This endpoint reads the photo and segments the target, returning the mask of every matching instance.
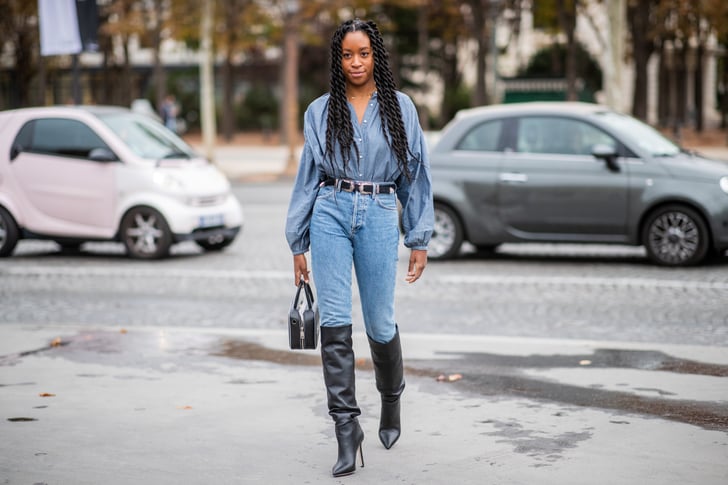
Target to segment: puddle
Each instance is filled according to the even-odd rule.
[[[523,369],[546,368],[611,368],[665,371],[705,376],[728,377],[728,366],[708,364],[679,359],[660,352],[601,349],[589,355],[517,356],[472,353],[452,354],[453,360],[409,363],[427,368],[436,373],[444,374],[461,373],[465,376],[462,380],[448,384],[463,390],[489,396],[506,395],[599,409],[608,409],[657,417],[694,425],[713,430],[728,431],[728,407],[723,403],[660,398],[670,394],[658,389],[651,389],[656,396],[641,396],[626,392],[607,390],[596,386],[584,387],[538,379],[521,374]],[[590,365],[585,367],[583,361],[591,361]]]

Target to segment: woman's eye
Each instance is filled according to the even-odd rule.
[[[368,57],[369,53],[370,52],[362,52],[361,55],[363,57]]]

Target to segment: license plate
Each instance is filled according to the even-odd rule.
[[[221,214],[214,214],[208,215],[200,216],[199,221],[199,227],[204,228],[209,227],[224,226],[224,216]]]

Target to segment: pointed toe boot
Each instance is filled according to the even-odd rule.
[[[333,476],[337,477],[352,474],[356,469],[356,455],[358,450],[361,460],[361,466],[364,466],[362,446],[364,435],[357,418],[360,414],[355,395],[355,360],[352,345],[352,329],[349,325],[340,327],[320,327],[321,343],[321,350],[324,380],[326,387],[329,412],[335,424],[335,430],[338,446],[338,458],[332,470]]]
[[[370,349],[375,373],[376,386],[381,396],[381,410],[379,432],[380,440],[386,449],[390,449],[400,437],[401,432],[400,409],[400,398],[405,386],[401,348],[399,333],[397,328],[395,335],[391,341],[385,344],[378,343],[369,338]]]

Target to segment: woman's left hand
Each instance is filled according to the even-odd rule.
[[[419,279],[423,272],[427,263],[427,250],[417,250],[413,249],[411,252],[409,261],[408,272],[405,280],[409,283],[413,283]]]

